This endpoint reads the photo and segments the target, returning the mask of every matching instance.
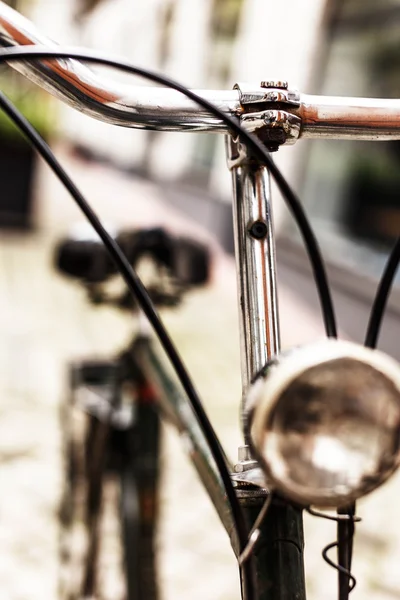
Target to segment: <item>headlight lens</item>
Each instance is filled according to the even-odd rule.
[[[377,487],[395,470],[399,463],[400,437],[400,367],[394,360],[382,353],[347,342],[332,340],[325,341],[297,349],[279,358],[251,387],[248,402],[250,413],[250,432],[253,448],[273,486],[290,499],[301,504],[325,507],[336,507],[345,505]]]

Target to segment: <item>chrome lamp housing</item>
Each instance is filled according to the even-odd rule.
[[[305,506],[332,507],[345,506],[379,486],[395,471],[400,461],[400,366],[395,360],[377,350],[372,350],[350,342],[327,339],[292,351],[282,355],[265,367],[250,388],[247,399],[248,417],[248,430],[252,452],[259,461],[267,477],[268,485],[290,500]]]

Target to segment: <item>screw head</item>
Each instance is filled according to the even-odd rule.
[[[278,99],[278,94],[275,92],[268,92],[266,95],[266,100],[273,102],[277,101]]]
[[[264,122],[267,124],[275,122],[277,120],[277,116],[274,111],[266,111],[264,115]]]
[[[268,230],[267,224],[263,221],[261,220],[257,220],[252,223],[252,224],[249,229],[249,234],[255,239],[260,240],[266,237]]]

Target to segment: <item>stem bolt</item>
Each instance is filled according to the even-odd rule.
[[[260,87],[265,88],[272,88],[283,89],[287,90],[288,88],[288,82],[286,81],[279,81],[270,80],[266,81],[261,81],[260,86]]]

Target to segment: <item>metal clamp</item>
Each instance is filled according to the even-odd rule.
[[[276,151],[283,144],[294,144],[300,135],[301,125],[301,119],[292,111],[300,106],[300,96],[297,90],[289,90],[287,82],[282,81],[263,81],[258,88],[245,83],[238,83],[233,87],[239,91],[239,98],[242,110],[240,117],[241,123],[248,131],[256,134],[265,145],[269,151]]]
[[[232,484],[237,488],[257,488],[261,489],[265,492],[267,489],[267,482],[265,474],[259,466],[257,461],[251,455],[249,446],[247,445],[239,447],[238,457],[239,461],[234,465],[234,473],[231,474]]]
[[[262,81],[259,87],[250,84],[241,82],[235,84],[233,88],[239,90],[239,98],[241,105],[245,106],[250,104],[271,103],[283,103],[294,106],[300,106],[300,95],[298,91],[294,89],[290,90],[286,81]]]

